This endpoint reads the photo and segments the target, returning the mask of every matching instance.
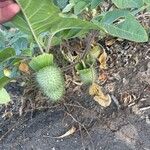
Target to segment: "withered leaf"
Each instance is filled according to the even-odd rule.
[[[100,86],[98,84],[94,83],[89,87],[89,93],[91,96],[94,95],[98,95]]]
[[[111,39],[106,41],[105,40],[105,44],[108,46],[112,46],[116,41],[116,39]]]
[[[108,107],[111,103],[111,98],[108,94],[104,94],[101,88],[98,84],[94,83],[90,86],[89,90],[89,94],[92,96],[94,96],[93,99],[98,102],[101,106],[106,107]]]
[[[100,65],[100,69],[107,69],[107,52],[106,54],[105,49],[102,54],[100,56],[98,60],[99,60]]]
[[[55,138],[59,139],[67,137],[75,133],[76,129],[73,125],[72,128],[67,131],[67,132],[62,135],[57,137],[52,137]]]
[[[105,95],[105,97],[103,96],[102,98],[99,94],[98,96],[94,96],[94,100],[98,102],[101,106],[106,107],[110,106],[111,102],[111,97],[109,95]],[[104,99],[103,100],[103,98],[104,98]]]
[[[19,70],[25,73],[26,73],[30,74],[29,69],[29,67],[26,63],[22,62],[19,66]]]

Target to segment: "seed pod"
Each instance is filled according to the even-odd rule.
[[[58,67],[54,66],[47,66],[49,67],[45,67],[37,72],[36,77],[36,79],[41,89],[42,89],[46,96],[50,98],[51,100],[56,101],[58,100],[63,96],[65,87],[63,86],[65,85],[64,82],[64,78],[63,78],[61,70]]]

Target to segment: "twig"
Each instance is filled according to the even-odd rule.
[[[71,69],[80,62],[78,61],[74,63],[72,63],[72,64],[65,67],[61,68],[63,71],[67,71]]]
[[[82,56],[81,55],[81,59],[85,59],[86,55],[87,55],[91,48],[91,45],[94,40],[97,35],[98,37],[99,31],[95,30],[94,30],[92,31],[91,32],[88,36],[86,42],[86,47],[84,52]]]
[[[86,132],[89,138],[92,139],[91,136],[88,131],[86,127],[80,122],[71,114],[68,112],[68,110],[67,106],[65,106],[67,110],[66,114],[67,112],[67,116],[68,115],[77,123],[78,123],[80,128],[81,126]],[[90,140],[91,144],[94,145],[92,140]],[[65,105],[65,104],[64,103],[64,105]]]

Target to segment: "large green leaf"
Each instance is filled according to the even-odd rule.
[[[90,1],[88,0],[81,0],[77,2],[74,7],[74,13],[77,15],[81,13],[86,7],[90,5]]]
[[[59,15],[61,13],[59,9],[54,5],[52,0],[16,0],[16,2],[20,5],[22,12],[16,16],[13,22],[14,24],[24,31],[28,33],[30,33],[31,32],[39,46],[42,49],[40,44],[38,40],[38,37],[41,33],[49,31],[52,37],[57,33],[63,30],[68,29],[83,29],[81,28],[88,29],[97,29],[99,28],[95,25],[89,22],[83,21],[79,19],[69,18],[64,18]],[[23,18],[24,16],[24,20]]]
[[[15,50],[12,48],[5,48],[7,49],[2,49],[4,50],[0,51],[0,63],[4,63],[2,62],[6,61],[12,57],[16,55]]]
[[[148,36],[146,32],[142,26],[130,13],[130,12],[123,10],[113,10],[115,11],[111,11],[105,14],[102,19],[98,20],[98,17],[96,23],[103,27],[106,31],[108,33],[114,36],[125,39],[137,42],[147,42],[148,40]]]
[[[142,7],[144,3],[143,4],[143,0],[112,0],[112,1],[117,7],[122,9],[127,8],[138,8]]]
[[[11,100],[9,95],[5,89],[3,88],[1,89],[0,90],[0,106],[2,104],[6,104]]]

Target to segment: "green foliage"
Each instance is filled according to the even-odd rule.
[[[3,69],[5,65],[5,63],[11,59],[11,58],[15,56],[15,52],[14,49],[10,48],[7,48],[1,51],[0,52],[0,89],[4,87],[8,82],[9,84],[10,78],[6,77],[3,73]]]
[[[58,7],[62,9],[67,5],[68,1],[69,0],[54,0],[54,2]]]
[[[87,8],[95,9],[103,0],[70,0],[68,5],[66,5],[66,6],[63,10],[63,12],[67,12],[71,11],[72,8],[73,10],[75,15],[78,15],[82,12]]]
[[[95,25],[89,22],[84,21],[79,19],[71,18],[64,18],[59,15],[61,11],[54,5],[52,0],[43,0],[41,4],[41,0],[20,0],[16,0],[17,2],[20,6],[23,12],[16,16],[16,17],[13,22],[15,25],[24,31],[30,34],[32,33],[32,34],[34,38],[41,50],[43,52],[42,47],[38,39],[39,35],[44,32],[49,32],[51,39],[50,37],[50,41],[54,36],[57,33],[63,30],[70,29],[83,29],[81,28],[88,29],[97,29],[99,28]]]
[[[60,15],[61,11],[54,5],[52,0],[46,0],[42,1],[42,6],[40,0],[35,1],[27,0],[25,1],[17,0],[22,9],[22,13],[16,16],[15,20],[13,22],[14,24],[24,31],[28,33],[33,35],[41,50],[42,52],[43,50],[42,46],[39,40],[39,37],[42,33],[47,32],[49,33],[49,41],[51,42],[53,37],[56,36],[59,40],[60,36],[56,33],[60,32],[65,38],[65,36],[69,38],[73,36],[66,36],[66,32],[62,32],[60,31],[66,30],[68,35],[68,30],[65,29],[72,29],[71,31],[77,28],[79,33],[83,28],[87,33],[88,29],[94,29],[105,30],[106,32],[107,33],[120,38],[124,38],[132,41],[141,42],[145,42],[149,39],[144,29],[129,12],[122,10],[117,10],[105,13],[102,20],[97,19],[93,19],[93,23],[85,21],[79,19],[63,17]],[[77,16],[76,12],[81,14],[83,8],[90,5],[94,3],[95,7],[96,6],[102,1],[90,1],[80,0],[82,1],[77,0],[73,0],[67,5],[71,4],[74,8],[75,13]],[[140,7],[140,6],[144,4],[136,4]],[[132,0],[132,3],[134,3],[134,0]],[[119,4],[116,1],[115,4]],[[123,4],[125,3],[120,3]],[[98,18],[100,17],[95,17]],[[138,31],[136,30],[139,29]]]
[[[143,0],[112,0],[112,1],[117,7],[122,9],[129,8],[139,8],[143,6],[144,4]]]
[[[123,10],[116,10],[108,12],[102,17],[98,17],[93,21],[96,23],[101,26],[105,29],[107,33],[112,34],[110,35],[114,36],[125,39],[137,42],[144,42],[148,41],[148,36],[146,32],[140,23],[133,17],[129,11]]]
[[[16,55],[16,53],[14,49],[12,48],[7,48],[0,51],[0,63],[2,63],[8,60],[14,56]]]
[[[11,31],[11,30],[4,28],[3,27],[1,31],[0,29],[0,49],[12,48],[14,48],[15,51],[18,56],[23,50],[27,49],[27,48],[31,42],[32,41],[29,41],[28,35],[22,32],[15,29]],[[8,25],[7,28],[10,28]]]
[[[93,9],[97,7],[100,3],[104,1],[105,0],[92,0],[91,3],[91,9]]]
[[[16,55],[16,53],[14,49],[12,48],[7,48],[0,51],[0,88],[2,88],[3,87],[13,79],[17,77],[19,76],[17,75],[20,75],[18,71],[17,66],[20,62],[23,59],[30,55],[30,54],[27,49],[23,51],[22,52],[20,55]],[[5,76],[3,72],[5,71],[3,70],[7,68],[9,68],[11,71],[9,78]],[[30,51],[31,53],[31,50]]]
[[[0,78],[0,89],[4,87],[8,82],[9,84],[10,78],[4,76]]]
[[[31,60],[29,65],[36,73],[36,78],[39,85],[43,91],[48,97],[54,101],[58,100],[63,96],[64,90],[64,80],[60,69],[54,64],[53,55],[44,53],[45,51],[49,52],[51,45],[56,45],[61,43],[63,39],[67,40],[71,38],[78,37],[83,37],[91,30],[98,30],[110,35],[120,38],[125,39],[132,41],[139,42],[148,42],[148,36],[144,28],[136,19],[134,15],[143,10],[150,10],[150,0],[112,0],[111,2],[115,4],[115,10],[111,11],[102,12],[101,8],[96,6],[100,6],[104,0],[33,0],[15,0],[21,6],[21,11],[14,19],[11,24],[6,25],[0,29],[0,88],[4,87],[9,81],[15,78],[20,74],[18,70],[18,64],[23,61],[27,61]],[[95,63],[96,59],[100,52],[95,49],[92,53],[90,52],[88,56],[83,60],[81,60],[82,63],[76,66],[77,71],[79,74],[82,81],[86,84],[92,83],[96,78],[97,75],[93,65]],[[8,69],[7,68],[11,70],[11,74],[8,79],[4,74],[4,69]],[[37,56],[37,50],[38,50],[44,54]],[[18,27],[20,30],[14,28]]]
[[[144,2],[147,6],[147,11],[150,12],[150,0],[144,0]]]
[[[53,65],[53,55],[51,54],[43,53],[43,54],[36,57],[33,57],[29,64],[31,68],[35,71],[38,71],[44,68],[45,67],[52,65]]]
[[[82,1],[76,0],[75,2],[74,9],[74,13],[77,15],[81,13],[84,9],[90,5],[90,1],[89,0],[85,1],[87,0],[83,1],[83,0]]]
[[[2,30],[0,30],[0,39],[2,40],[2,44],[0,46],[1,50],[0,48],[0,88],[2,88],[3,87],[13,79],[19,75],[18,70],[16,64],[17,64],[23,59],[26,57],[31,57],[32,55],[32,49],[27,49],[27,48],[29,44],[28,36],[25,34],[15,29],[14,28],[11,32],[9,26],[7,26],[8,30],[6,28],[2,28]],[[5,68],[9,68],[11,70],[9,78],[4,75],[4,73],[3,73]]]
[[[10,102],[10,100],[11,100],[9,95],[5,89],[3,88],[1,89],[0,90],[0,105],[4,104],[8,104],[6,103]]]
[[[42,69],[37,72],[36,77],[38,83],[40,87],[47,97],[48,97],[53,101],[55,102],[56,101],[60,100],[62,97],[63,96],[65,87],[64,86],[64,81],[61,71],[58,67],[54,66],[49,66],[47,67],[46,67]]]
[[[75,66],[75,68],[78,74],[79,74],[80,80],[84,83],[82,84],[86,84],[86,85],[94,83],[97,77],[97,72],[95,68],[94,69],[94,65],[96,61],[96,60],[100,54],[101,49],[100,48],[99,46],[94,46],[90,51],[88,55],[83,59],[85,60],[83,60]]]

